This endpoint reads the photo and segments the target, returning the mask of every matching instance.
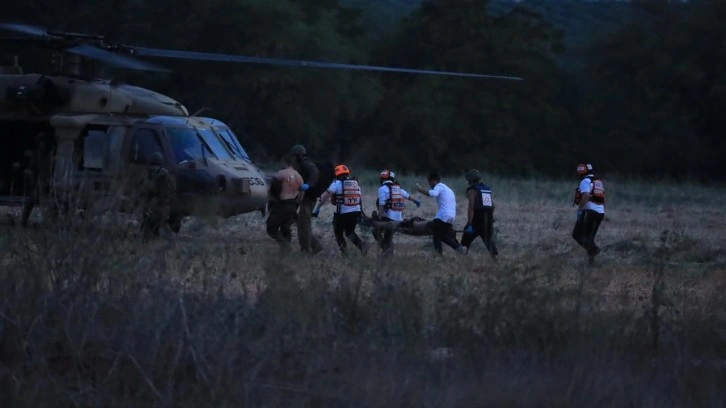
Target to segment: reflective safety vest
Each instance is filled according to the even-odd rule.
[[[605,202],[605,197],[604,184],[602,179],[591,176],[586,177],[589,179],[592,187],[589,193],[589,200],[595,204],[603,205]],[[579,185],[575,190],[575,194],[573,200],[574,204],[580,204],[582,197],[582,193],[583,192],[579,191]]]
[[[342,186],[342,194],[337,194],[333,196],[333,204],[337,205],[339,209],[342,206],[348,206],[352,207],[361,205],[361,190],[359,186],[357,178],[353,177],[341,180]]]
[[[404,211],[406,206],[405,202],[400,185],[396,183],[386,183],[389,191],[389,197],[384,204],[384,208],[387,210],[397,211],[400,212]]]
[[[492,194],[491,189],[487,186],[481,183],[477,183],[469,187],[466,191],[473,190],[478,191],[475,199],[474,208],[475,212],[477,210],[490,209],[493,207]]]

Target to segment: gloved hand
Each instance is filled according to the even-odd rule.
[[[316,210],[313,210],[312,214],[312,218],[318,218],[319,212],[320,210],[318,209],[314,209]]]
[[[579,209],[577,211],[577,221],[583,221],[584,219],[585,214],[585,210]]]
[[[306,183],[302,184],[299,188],[299,191],[303,191],[303,192],[308,190],[311,187]]]
[[[471,224],[467,224],[464,229],[464,233],[471,234],[475,233],[474,232],[473,227]]]
[[[421,205],[420,201],[416,200],[412,200],[418,209]]]

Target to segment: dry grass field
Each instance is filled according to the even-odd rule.
[[[468,255],[458,256],[445,246],[443,259],[434,255],[429,237],[395,236],[395,259],[381,264],[369,230],[359,227],[359,234],[372,245],[367,256],[340,257],[332,235],[332,206],[325,206],[313,228],[322,237],[326,250],[314,257],[303,257],[298,250],[281,257],[274,242],[264,233],[264,220],[258,212],[221,220],[187,219],[179,235],[140,244],[133,219],[107,214],[102,222],[75,220],[62,226],[43,224],[27,229],[11,226],[0,228],[0,393],[7,406],[100,406],[359,407],[584,406],[723,406],[726,402],[726,224],[725,210],[726,189],[684,184],[607,181],[607,214],[596,240],[603,249],[594,266],[587,266],[585,254],[570,237],[575,215],[570,203],[576,182],[495,178],[487,181],[494,189],[499,263],[493,264],[480,240],[474,243]],[[464,179],[444,178],[459,197],[458,230],[465,224]],[[362,176],[367,213],[371,211],[377,186],[374,172]],[[422,208],[409,207],[408,214],[430,219],[435,211],[434,199],[421,198]],[[410,191],[424,178],[401,177],[402,185]]]

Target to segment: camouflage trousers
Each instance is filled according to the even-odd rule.
[[[143,239],[146,240],[159,236],[161,227],[169,220],[170,212],[170,206],[148,206],[144,208],[142,218],[141,227]]]
[[[298,239],[301,249],[301,251],[315,254],[321,251],[322,247],[318,238],[312,234],[312,211],[315,204],[314,200],[303,199],[298,209],[297,222],[297,227]]]

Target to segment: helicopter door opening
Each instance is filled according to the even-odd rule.
[[[47,122],[7,121],[0,121],[0,137],[2,137],[3,146],[0,150],[0,205],[22,205],[25,196],[34,193],[42,193],[51,170],[51,162],[52,152],[55,147],[55,142],[52,129]]]
[[[115,184],[115,180],[120,173],[120,155],[121,145],[126,128],[121,126],[114,126],[89,124],[81,133],[75,141],[73,152],[73,161],[75,169],[75,185],[84,193],[79,196],[85,200],[81,202],[85,209],[92,205],[105,211],[116,205],[119,189]]]
[[[128,160],[130,164],[142,165],[147,166],[151,155],[156,152],[161,153],[165,160],[168,155],[166,155],[163,146],[160,133],[158,130],[149,128],[139,128],[135,130],[130,146]]]
[[[164,148],[165,145],[160,130],[152,127],[134,127],[131,134],[129,143],[126,148],[125,166],[123,188],[124,201],[123,206],[132,211],[136,204],[132,201],[137,192],[137,188],[149,163],[151,156],[156,152],[161,153],[164,163],[168,164],[170,160],[168,150]]]
[[[76,140],[74,148],[74,161],[77,171],[84,173],[87,176],[94,176],[105,178],[115,177],[120,175],[123,167],[122,148],[127,127],[121,126],[89,125],[83,130],[81,134]]]
[[[74,160],[77,165],[76,170],[83,172],[88,172],[99,173],[103,172],[108,141],[107,130],[107,126],[98,126],[88,125],[76,140],[74,150]]]

